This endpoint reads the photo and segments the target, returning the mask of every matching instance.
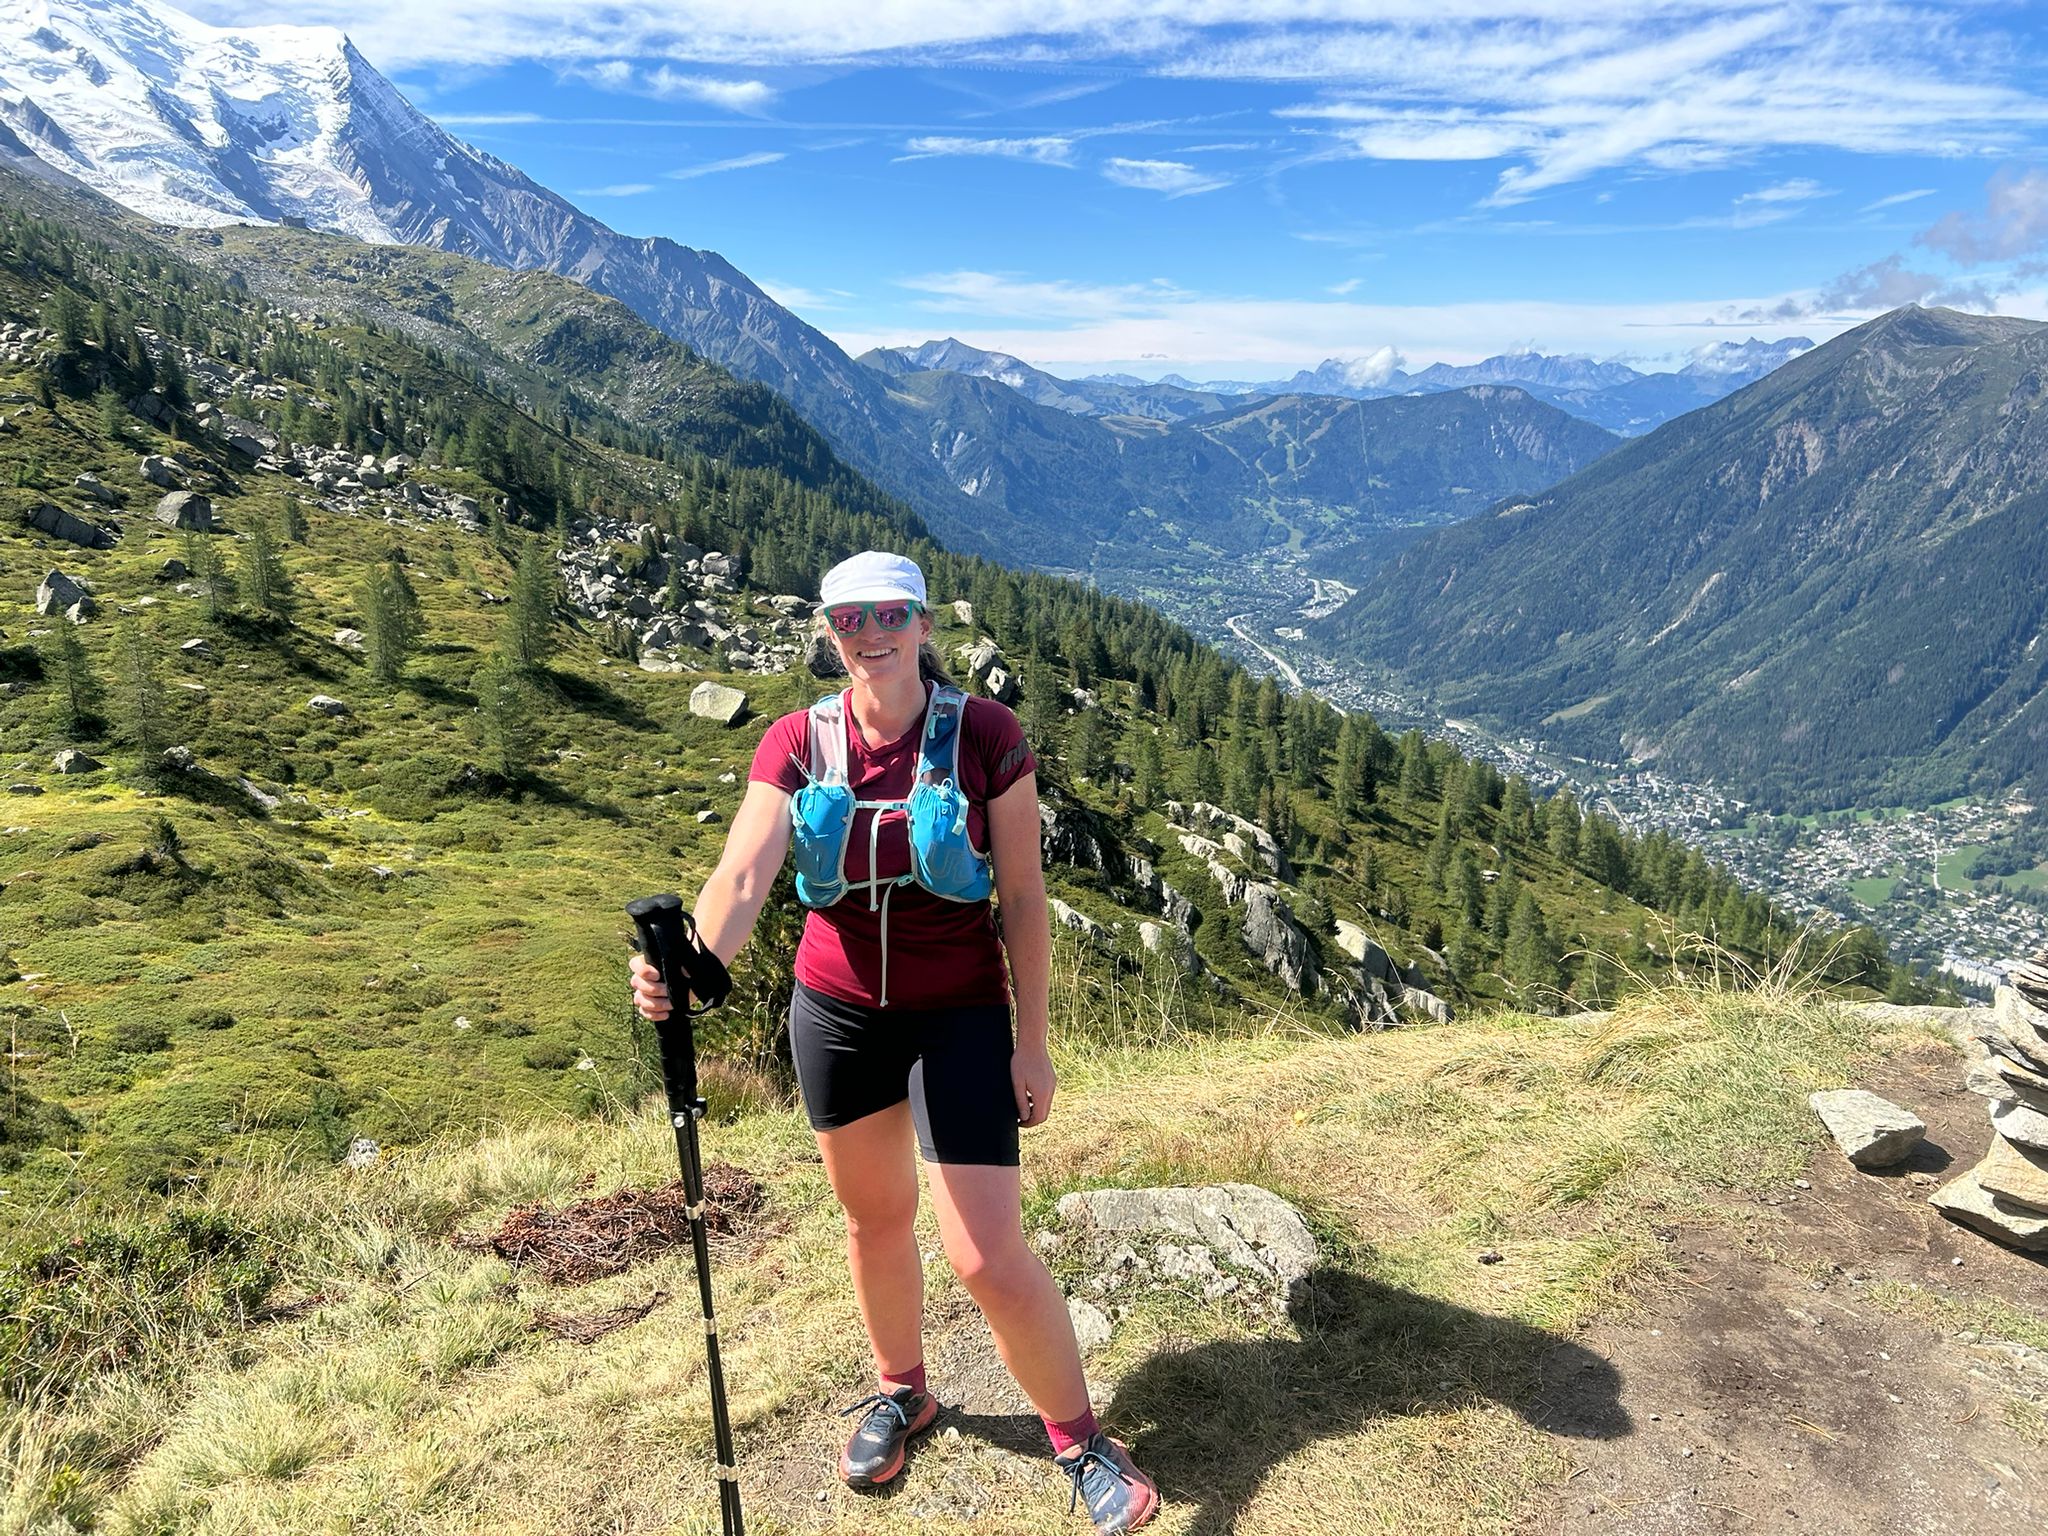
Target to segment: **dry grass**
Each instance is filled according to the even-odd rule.
[[[1779,1177],[1811,1144],[1802,1099],[1871,1045],[1848,1015],[1808,996],[1744,993],[1724,983],[1640,995],[1604,1018],[1481,1017],[1442,1027],[1331,1040],[1270,1020],[1231,1039],[1158,1029],[1143,1047],[1107,1045],[1107,1030],[1070,1031],[1053,1122],[1027,1139],[1030,1214],[1040,1220],[1060,1192],[1085,1185],[1247,1180],[1274,1188],[1301,1206],[1322,1243],[1325,1264],[1288,1324],[1253,1330],[1239,1314],[1166,1299],[1136,1309],[1090,1366],[1114,1430],[1132,1440],[1170,1494],[1160,1531],[1504,1533],[1569,1470],[1533,1403],[1537,1362],[1592,1316],[1624,1305],[1659,1274],[1654,1227],[1675,1203]],[[650,1111],[624,1121],[555,1119],[390,1158],[365,1172],[253,1170],[217,1185],[209,1198],[284,1239],[283,1263],[297,1294],[323,1298],[299,1315],[108,1378],[7,1428],[5,1531],[184,1531],[522,1533],[714,1530],[701,1336],[687,1251],[574,1290],[548,1286],[443,1241],[523,1203],[667,1182],[675,1174],[665,1118]],[[723,1247],[716,1262],[721,1332],[753,1528],[871,1530],[877,1506],[829,1485],[834,1403],[865,1378],[863,1339],[844,1277],[840,1223],[799,1115],[775,1108],[707,1129],[707,1151],[763,1178],[776,1231],[765,1245]],[[970,1435],[932,1442],[891,1514],[931,1532],[1067,1529],[1064,1488],[1044,1466]],[[534,1308],[589,1313],[640,1301],[658,1287],[680,1300],[586,1346],[529,1328]],[[936,1315],[963,1314],[942,1260],[927,1273]]]

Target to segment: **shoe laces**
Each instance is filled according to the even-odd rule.
[[[1101,1479],[1105,1475],[1117,1484],[1124,1480],[1123,1468],[1112,1455],[1097,1448],[1097,1437],[1092,1437],[1083,1447],[1077,1456],[1057,1458],[1071,1483],[1069,1514],[1074,1513],[1092,1479],[1099,1488]],[[1089,1504],[1092,1517],[1095,1502],[1091,1497]]]
[[[876,1393],[862,1399],[838,1411],[838,1416],[845,1417],[864,1409],[870,1409],[870,1418],[875,1414],[885,1414],[896,1419],[898,1431],[907,1431],[910,1420],[904,1404],[891,1395]]]

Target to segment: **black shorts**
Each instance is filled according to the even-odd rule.
[[[814,1131],[837,1129],[909,1099],[922,1157],[932,1163],[1019,1166],[1019,1128],[1010,1068],[1014,1042],[1008,1005],[973,1005],[924,1010],[871,1008],[830,997],[797,983],[790,1011],[792,1054],[808,1117]]]

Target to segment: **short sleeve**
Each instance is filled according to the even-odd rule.
[[[969,784],[970,797],[986,803],[997,799],[1037,767],[1035,758],[1014,713],[996,700],[969,697],[966,714],[966,744],[983,777],[983,788],[978,796]]]
[[[808,710],[800,710],[781,717],[769,727],[756,750],[748,775],[749,781],[770,784],[792,795],[804,784],[806,775],[801,765],[809,760]]]

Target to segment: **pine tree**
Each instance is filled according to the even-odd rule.
[[[137,623],[129,623],[119,634],[116,650],[118,724],[121,739],[138,753],[144,775],[155,775],[167,731],[168,702],[158,673],[155,641]]]
[[[528,672],[542,668],[555,652],[555,611],[559,594],[559,579],[553,558],[542,539],[530,538],[526,540],[513,576],[503,631],[503,652],[515,664]]]
[[[423,628],[419,602],[401,566],[392,560],[372,567],[359,586],[355,597],[364,620],[366,651],[373,676],[382,681],[393,682],[401,675]]]
[[[186,564],[204,599],[206,616],[211,621],[217,621],[234,603],[236,596],[235,583],[217,544],[215,536],[187,530],[184,541]]]
[[[1131,786],[1132,800],[1141,808],[1150,808],[1161,799],[1164,782],[1164,760],[1156,732],[1143,724],[1134,722],[1128,742],[1128,749],[1133,770]]]
[[[295,494],[286,494],[283,499],[282,524],[285,538],[292,543],[303,545],[308,542],[309,528],[300,499]]]
[[[491,773],[506,781],[517,781],[531,769],[537,749],[537,728],[531,691],[521,664],[501,652],[495,653],[476,673],[471,685],[478,699],[478,743],[482,762]]]
[[[1505,968],[1525,999],[1557,986],[1559,978],[1556,949],[1539,904],[1531,893],[1523,892],[1518,898],[1511,918],[1503,955]]]
[[[1549,850],[1559,860],[1568,864],[1574,861],[1577,855],[1581,830],[1581,817],[1576,801],[1568,788],[1560,788],[1547,807],[1547,839]]]
[[[98,712],[102,693],[75,625],[62,622],[52,628],[43,646],[43,665],[53,681],[52,710],[54,728],[68,738],[77,739],[96,734],[101,724]]]
[[[279,556],[269,518],[260,512],[252,515],[250,538],[241,561],[241,585],[251,604],[260,612],[288,622],[294,595],[291,580]]]

